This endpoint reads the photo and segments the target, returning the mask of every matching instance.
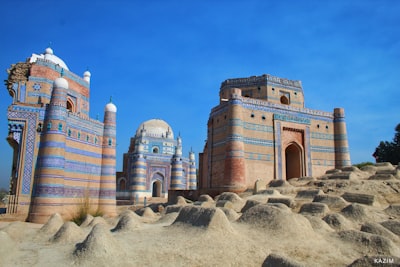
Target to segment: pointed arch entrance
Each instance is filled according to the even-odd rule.
[[[302,150],[300,146],[299,146],[295,143],[291,143],[286,147],[285,152],[286,179],[297,178],[303,176],[303,163]]]
[[[157,180],[153,182],[152,189],[152,197],[161,197],[162,187],[162,183],[158,180]]]
[[[151,186],[152,192],[152,197],[160,197],[162,196],[163,188],[164,175],[158,172],[155,172],[152,177],[152,188]]]

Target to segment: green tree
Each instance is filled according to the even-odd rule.
[[[381,141],[379,145],[375,150],[373,154],[377,162],[389,162],[395,165],[397,165],[400,161],[400,124],[398,124],[395,128],[395,135],[392,142],[385,141]]]

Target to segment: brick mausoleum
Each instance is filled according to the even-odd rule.
[[[219,94],[220,104],[212,109],[209,117],[207,139],[203,152],[199,157],[199,183],[200,193],[217,193],[225,191],[240,192],[254,187],[256,181],[261,179],[265,184],[274,179],[288,180],[295,177],[312,176],[318,176],[324,174],[326,170],[350,165],[350,159],[344,113],[343,108],[335,108],[333,112],[327,112],[309,109],[304,106],[304,92],[300,81],[290,80],[269,75],[263,75],[246,78],[228,79],[222,83]]]
[[[13,64],[8,71],[9,75],[6,84],[12,102],[8,109],[8,135],[7,139],[13,150],[13,158],[11,170],[9,203],[7,207],[7,213],[23,215],[31,222],[43,223],[55,212],[59,213],[66,219],[74,215],[77,210],[85,201],[89,202],[90,206],[108,215],[114,215],[116,211],[115,166],[116,124],[116,107],[111,102],[105,105],[104,122],[89,117],[90,83],[90,73],[86,70],[81,77],[70,71],[64,61],[54,54],[52,48],[47,48],[44,54],[34,54],[24,62]]]

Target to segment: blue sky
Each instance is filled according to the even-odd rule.
[[[180,131],[186,156],[191,148],[197,153],[202,151],[206,137],[208,116],[212,107],[218,104],[219,85],[226,79],[266,74],[302,81],[306,107],[331,112],[335,106],[345,108],[350,149],[352,162],[373,161],[371,155],[380,140],[392,140],[395,126],[399,123],[400,47],[400,1],[344,1],[266,1],[262,0],[230,1],[103,1],[16,1],[1,1],[0,32],[0,77],[4,81],[7,77],[6,69],[13,63],[23,61],[33,53],[43,53],[50,42],[55,54],[64,60],[71,71],[81,75],[88,68],[92,74],[91,81],[91,117],[103,116],[104,107],[111,95],[118,109],[117,118],[117,170],[122,170],[122,154],[128,150],[130,139],[142,121],[154,118],[162,118],[171,125],[176,136]],[[0,187],[7,187],[11,168],[11,149],[5,139],[7,135],[7,116],[6,111],[11,100],[4,85],[0,95],[0,127],[3,138],[0,144],[1,157],[0,168]]]

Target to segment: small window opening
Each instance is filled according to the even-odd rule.
[[[154,147],[152,151],[154,152],[152,153],[158,154],[159,152],[159,151],[158,147]]]

